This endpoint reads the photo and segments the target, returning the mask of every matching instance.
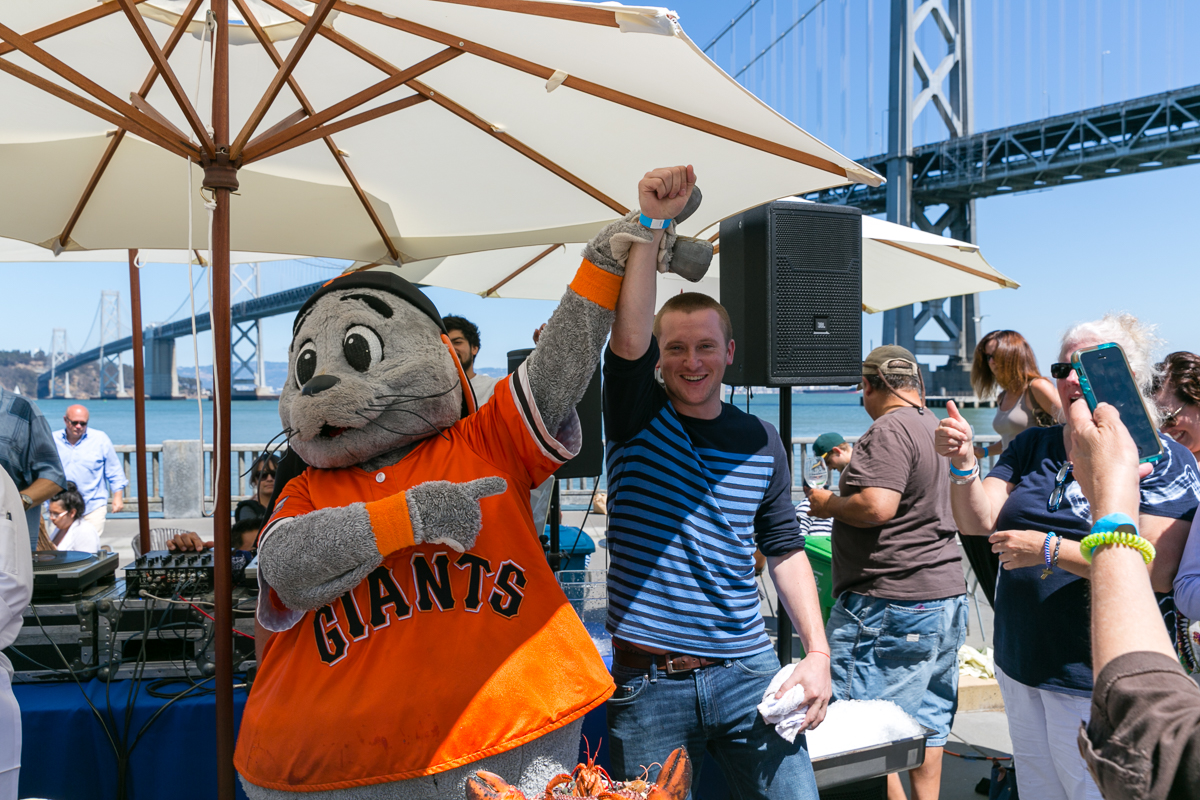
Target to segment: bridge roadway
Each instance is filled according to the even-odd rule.
[[[316,282],[234,304],[231,308],[232,323],[247,322],[299,310],[305,301],[324,282]],[[152,341],[172,340],[192,334],[192,326],[189,318],[146,328],[143,333],[144,342],[148,347]],[[101,354],[98,347],[75,355],[57,366],[55,372],[60,374],[98,360]],[[133,349],[133,341],[131,335],[104,345],[104,354],[109,355]],[[38,376],[38,398],[47,397],[51,374],[49,370]],[[212,329],[209,312],[196,317],[196,332],[203,332]]]
[[[1154,170],[1200,162],[1200,86],[1193,86],[1150,96],[917,147],[913,155],[913,203],[915,208],[959,204],[973,199]],[[807,199],[858,207],[869,215],[886,212],[886,184],[875,188],[854,184],[809,195]],[[888,155],[882,154],[859,161],[864,166],[886,175]],[[914,214],[919,223],[923,215]]]

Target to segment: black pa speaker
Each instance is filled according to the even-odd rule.
[[[851,207],[778,200],[724,220],[720,226],[720,297],[730,316],[736,345],[734,362],[725,372],[724,383],[736,386],[849,385],[861,380],[862,326],[862,231],[860,210]]]
[[[601,394],[601,382],[600,367],[598,366],[592,377],[584,396],[576,408],[580,419],[582,434],[582,446],[578,456],[559,467],[554,476],[559,479],[584,478],[594,478],[600,476],[603,470],[604,454],[602,431]],[[530,348],[508,352],[508,368],[510,373],[514,372],[534,350]]]

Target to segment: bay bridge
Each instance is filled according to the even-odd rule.
[[[876,153],[858,161],[889,178],[883,187],[847,186],[810,195],[811,200],[857,206],[868,214],[886,213],[889,220],[967,241],[976,241],[974,200],[1200,163],[1200,58],[1191,47],[1200,19],[1184,0],[1063,0],[1057,4],[989,0],[749,0],[702,48],[717,64],[780,113],[843,152]],[[934,385],[949,393],[969,393],[969,370],[982,316],[977,296],[946,298],[883,313],[883,343],[899,343],[921,356],[946,357]],[[296,311],[319,281],[253,297],[233,306],[235,396],[252,396],[263,391],[261,319]],[[106,338],[102,324],[101,346],[73,355],[65,353],[65,335],[56,329],[50,370],[38,377],[38,396],[50,396],[70,370],[99,360],[102,394],[120,392],[120,353],[132,348],[132,336]],[[149,396],[159,398],[176,396],[174,341],[193,334],[190,318],[148,328],[144,333]],[[916,339],[929,323],[946,336],[944,340]],[[197,317],[196,331],[208,330],[208,314]]]

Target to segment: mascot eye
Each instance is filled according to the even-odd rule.
[[[383,352],[381,340],[377,333],[368,327],[359,325],[350,328],[347,332],[343,344],[343,351],[347,361],[356,371],[365,372],[382,359]]]
[[[314,375],[316,371],[317,357],[315,345],[311,341],[307,341],[301,346],[301,350],[296,362],[296,380],[298,388],[302,388]]]

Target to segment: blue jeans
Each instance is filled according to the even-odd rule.
[[[957,706],[958,667],[957,652],[965,640],[968,609],[966,595],[927,601],[888,600],[847,592],[840,596],[831,612],[826,630],[831,652],[831,673],[834,700],[890,700],[936,734],[927,739],[927,746],[942,747],[948,737]]]
[[[631,780],[643,775],[643,767],[663,762],[674,748],[685,746],[693,763],[693,787],[695,791],[706,752],[716,758],[734,798],[817,800],[817,789],[803,734],[791,745],[758,715],[756,707],[780,665],[773,651],[669,676],[659,669],[641,670],[613,665],[616,692],[606,705],[612,773],[614,780]],[[656,778],[658,767],[651,767],[650,778]]]

